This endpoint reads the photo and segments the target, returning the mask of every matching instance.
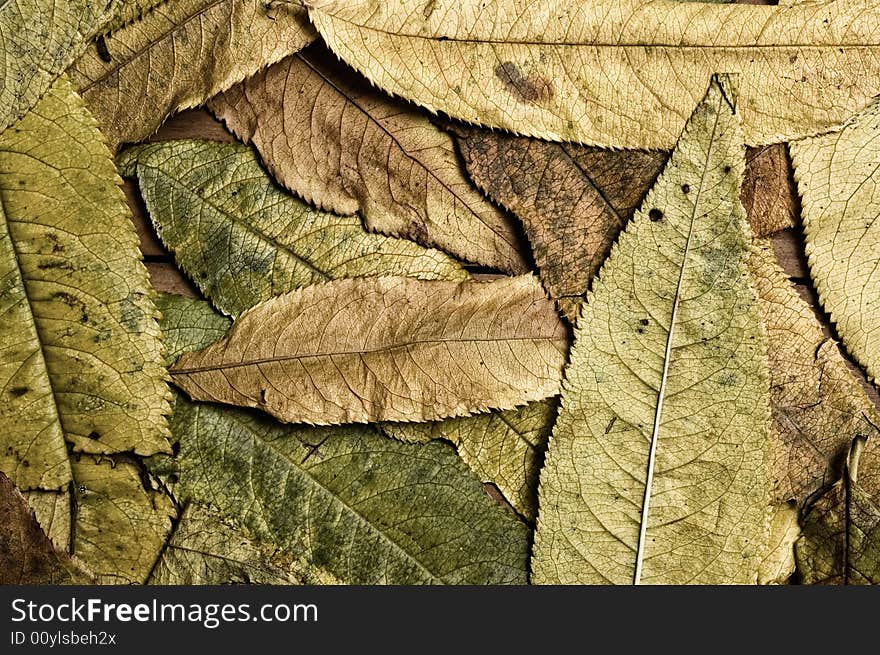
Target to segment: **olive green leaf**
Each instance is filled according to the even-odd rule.
[[[130,23],[140,19],[149,11],[153,8],[170,1],[168,0],[117,0],[115,12],[112,16],[103,26],[101,30],[102,35],[112,32]],[[170,0],[177,3],[180,0]]]
[[[166,348],[166,362],[169,367],[185,352],[202,349],[222,338],[232,324],[231,320],[219,314],[203,301],[170,294],[159,294],[156,300],[156,305],[162,316],[161,322]]]
[[[366,233],[357,217],[340,217],[314,209],[275,186],[260,166],[252,150],[240,144],[179,140],[134,147],[121,155],[119,165],[125,175],[136,175],[147,209],[163,243],[174,252],[181,266],[219,310],[235,316],[262,300],[309,284],[345,277],[385,275],[404,275],[426,279],[468,279],[468,274],[449,256],[404,240]]]
[[[524,583],[527,576],[528,529],[491,499],[447,444],[409,445],[386,438],[368,426],[321,428],[285,426],[252,412],[180,400],[173,415],[172,430],[180,445],[175,492],[179,500],[208,503],[245,526],[257,539],[280,546],[297,561],[349,584],[469,583]],[[175,321],[167,330],[173,349],[180,351],[200,347],[213,326],[208,303],[164,297],[162,307]]]
[[[841,477],[816,498],[803,517],[803,535],[797,543],[796,550],[798,569],[805,584],[880,584],[880,469],[876,441],[858,438],[853,441],[845,461]]]
[[[802,200],[804,228],[810,272],[821,302],[835,324],[846,348],[866,370],[870,379],[880,378],[880,218],[880,167],[880,102],[876,102],[842,128],[831,133],[791,144],[795,173]]]
[[[152,134],[168,116],[182,109],[193,107],[268,65],[301,48],[315,38],[302,8],[292,4],[268,3],[263,0],[171,0],[155,7],[141,18],[96,41],[68,71],[68,75],[99,122],[112,149],[124,142],[136,142]]]
[[[263,409],[284,421],[319,425],[379,421],[419,421],[467,415],[491,409],[508,409],[557,394],[568,345],[566,330],[536,277],[528,275],[488,282],[425,281],[404,277],[346,279],[312,285],[263,302],[242,314],[225,338],[203,350],[182,356],[171,370],[172,380],[192,398]]]
[[[34,106],[55,80],[86,47],[90,37],[98,31],[111,15],[107,11],[114,3],[89,0],[19,0],[0,4],[0,54],[4,71],[0,75],[0,133]]]
[[[206,506],[191,504],[182,512],[172,535],[148,578],[148,584],[163,585],[271,584],[337,584],[337,580],[330,575],[312,571],[278,549],[257,541],[246,528]]]
[[[72,520],[72,505],[71,498],[73,483],[60,490],[34,490],[21,492],[34,512],[40,526],[58,550],[71,552]]]
[[[65,440],[76,450],[94,453],[131,452],[149,454],[169,449],[165,416],[169,412],[167,375],[162,365],[162,346],[146,270],[141,263],[136,236],[112,160],[90,115],[67,81],[61,78],[26,117],[0,135],[0,315],[0,467],[21,489],[60,489],[72,480]]]
[[[427,115],[389,98],[334,61],[334,56],[323,47],[316,45],[275,65],[211,100],[208,107],[242,140],[253,143],[278,181],[317,206],[342,214],[360,212],[368,229],[385,234],[409,238],[445,251],[465,260],[517,274],[529,270],[518,248],[518,240],[512,221],[473,188],[460,169],[451,138],[431,123]]]
[[[537,487],[540,468],[549,435],[556,417],[556,400],[546,400],[530,403],[521,408],[426,423],[387,423],[380,426],[383,432],[404,442],[423,443],[438,439],[446,440],[455,445],[464,462],[484,481],[494,483],[516,511],[532,522],[537,514]]]
[[[162,492],[138,462],[125,457],[108,458],[80,455],[71,460],[75,482],[75,516],[74,553],[97,577],[100,584],[140,584],[145,582],[171,531],[171,519],[177,515],[172,501]]]
[[[759,145],[822,133],[865,107],[876,93],[880,60],[876,26],[880,20],[880,4],[875,0],[839,0],[795,6],[749,6],[733,4],[707,9],[704,4],[651,0],[623,0],[613,4],[567,0],[423,0],[390,4],[381,0],[306,0],[311,20],[332,51],[380,88],[456,118],[546,139],[625,148],[669,148],[674,145],[709,76],[716,71],[739,74],[739,106],[747,144]]]
[[[0,585],[21,584],[82,584],[90,582],[90,575],[64,551],[56,548],[41,528],[26,499],[4,474],[0,472]]]
[[[730,99],[715,80],[694,112],[664,171],[614,247],[582,309],[564,385],[561,406],[539,482],[539,513],[532,566],[533,580],[540,583],[755,583],[768,538],[770,412],[765,335],[747,267],[750,235],[739,194],[745,163],[741,128]]]
[[[776,261],[772,246],[768,240],[758,240],[750,256],[749,264],[759,296],[759,310],[767,330],[771,409],[773,420],[773,502],[795,501],[799,510],[810,496],[839,477],[839,460],[855,437],[880,439],[880,413],[845,361],[836,343],[825,335],[811,308],[798,294]]]

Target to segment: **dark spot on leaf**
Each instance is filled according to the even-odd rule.
[[[23,466],[27,468],[28,467],[30,466],[29,461],[30,460],[23,460],[22,463]]]
[[[21,386],[17,387],[10,388],[10,394],[14,397],[19,397],[25,394],[29,391],[29,387],[25,386]]]
[[[690,191],[690,186],[686,183],[681,185],[681,189],[684,194],[688,194]]]
[[[649,219],[653,222],[658,222],[662,220],[664,215],[662,211],[656,208],[652,208],[648,213]]]
[[[112,61],[112,57],[107,47],[106,41],[104,36],[99,36],[95,42],[98,55],[101,60],[106,63],[110,63]]]
[[[724,167],[723,172],[726,174],[731,172],[731,167],[728,165]]]
[[[99,440],[101,436],[99,432],[95,431],[92,431],[87,435],[89,439],[95,440]]]
[[[495,76],[503,83],[506,88],[518,101],[528,104],[536,104],[548,101],[554,97],[554,91],[550,82],[538,75],[524,75],[520,68],[514,63],[509,61],[498,64],[494,70]]]
[[[645,318],[644,319],[640,319],[640,321],[639,321],[641,325],[646,326],[649,324],[649,319]]]

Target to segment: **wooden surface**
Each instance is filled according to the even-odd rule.
[[[140,239],[140,244],[153,286],[156,290],[192,297],[204,297],[198,290],[177,268],[172,257],[156,235],[135,184],[126,179],[124,190],[132,211],[135,227]],[[810,305],[822,324],[828,336],[837,339],[827,316],[819,305],[817,296],[810,282],[805,256],[802,229],[798,226],[781,231],[772,237],[773,248],[780,264],[796,287],[797,291]],[[220,121],[216,120],[206,109],[186,110],[167,121],[149,141],[159,141],[173,139],[194,138],[230,142],[235,140]],[[847,359],[848,363],[880,409],[880,397],[876,387],[868,383],[862,371]]]

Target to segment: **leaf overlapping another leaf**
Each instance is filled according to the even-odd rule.
[[[147,278],[113,164],[94,122],[67,81],[61,78],[26,117],[0,135],[0,310],[4,315],[0,330],[0,421],[4,427],[0,442],[0,467],[21,489],[59,489],[72,481],[65,440],[76,450],[94,453],[136,452],[143,455],[168,450],[166,415],[169,409],[159,330]]]
[[[381,88],[456,118],[540,138],[619,148],[672,148],[712,72],[739,73],[738,105],[748,145],[762,145],[817,134],[832,128],[866,106],[877,92],[876,82],[880,68],[880,6],[873,0],[839,0],[770,7],[639,0],[584,2],[577,0],[428,0],[391,4],[376,0],[306,0],[310,18],[328,45],[337,55]]]
[[[316,205],[341,214],[360,213],[370,231],[409,238],[445,251],[465,260],[516,274],[529,269],[518,248],[518,237],[509,219],[471,186],[458,165],[452,141],[422,113],[396,102],[372,89],[345,67],[332,63],[333,55],[323,47],[314,46],[267,69],[210,101],[208,106],[243,141],[254,144],[279,182]]]
[[[226,338],[199,352],[184,355],[171,370],[173,381],[193,398],[264,409],[284,421],[320,424],[379,421],[419,421],[466,415],[490,409],[508,409],[557,394],[567,348],[567,331],[533,275],[482,283],[414,280],[403,276],[339,280],[311,286],[268,300],[241,315]]]
[[[745,163],[742,133],[729,99],[715,81],[701,104],[697,107],[667,165],[640,209],[613,249],[579,317],[559,413],[540,480],[538,522],[532,566],[534,581],[541,583],[755,583],[767,545],[769,410],[766,341],[747,267],[749,234],[745,213],[738,198]]]
[[[208,98],[309,43],[314,37],[304,12],[298,6],[255,0],[176,0],[156,6],[140,18],[96,42],[68,71],[68,75],[99,122],[108,141],[113,148],[124,142],[137,142],[153,133],[168,116],[180,110],[201,104]]]

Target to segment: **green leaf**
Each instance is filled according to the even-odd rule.
[[[451,449],[444,444],[410,445],[387,439],[368,426],[325,428],[283,426],[252,412],[190,402],[180,398],[173,415],[172,430],[180,445],[175,492],[179,500],[209,503],[248,528],[256,538],[282,546],[290,556],[350,584],[469,583],[525,583],[527,573],[528,529],[489,497]],[[186,307],[174,297],[165,297],[163,306],[180,305],[170,337],[177,349],[200,347],[206,324],[208,304],[186,301],[193,318],[190,326],[185,325]]]
[[[739,195],[745,164],[742,132],[730,98],[715,80],[690,119],[664,171],[610,254],[581,312],[563,390],[561,407],[539,483],[539,514],[532,567],[534,581],[541,583],[755,583],[768,538],[770,414],[766,340],[747,266],[750,236]]]
[[[468,275],[454,260],[436,250],[424,248],[407,240],[380,236],[366,232],[357,217],[341,217],[312,208],[276,186],[259,165],[252,150],[242,145],[186,140],[156,143],[127,150],[120,158],[120,167],[126,175],[136,174],[147,208],[159,235],[187,273],[222,312],[235,316],[264,299],[310,284],[339,278],[384,275],[404,275],[425,279],[467,280]]]
[[[803,535],[797,543],[796,553],[798,566],[803,582],[807,584],[880,584],[880,461],[876,446],[877,442],[858,438],[853,441],[846,459],[841,477],[814,500],[802,519]]]
[[[192,504],[183,511],[173,533],[151,573],[148,584],[164,585],[271,584],[277,585],[320,584],[339,583],[332,576],[311,571],[276,548],[255,540],[248,530],[206,506]]]
[[[802,197],[804,229],[810,272],[823,307],[828,312],[849,352],[866,369],[869,379],[880,379],[880,218],[880,167],[880,102],[875,102],[842,128],[825,135],[792,143],[791,148],[798,188]]]
[[[383,432],[404,442],[421,443],[442,439],[455,445],[460,456],[481,480],[495,484],[512,506],[528,520],[534,520],[537,514],[537,492],[538,477],[548,439],[556,417],[556,400],[552,399],[530,403],[520,408],[426,423],[387,423],[380,426]]]
[[[0,4],[0,53],[3,59],[3,74],[0,78],[0,132],[22,117],[34,106],[55,80],[85,48],[91,36],[100,29],[109,16],[107,9],[114,3],[89,0],[19,0]]]
[[[98,40],[69,68],[68,75],[99,122],[112,149],[125,142],[137,142],[152,134],[167,117],[178,111],[201,104],[210,97],[303,47],[315,37],[301,7],[291,4],[253,0],[170,0],[156,6],[137,20]],[[123,14],[123,20],[138,15],[137,7]],[[141,5],[156,4],[142,0]]]
[[[76,450],[93,453],[132,452],[145,455],[168,450],[166,418],[169,397],[156,312],[134,231],[112,160],[92,119],[67,81],[61,78],[26,117],[0,135],[0,315],[0,467],[21,489],[60,489],[72,480],[65,440]]]

